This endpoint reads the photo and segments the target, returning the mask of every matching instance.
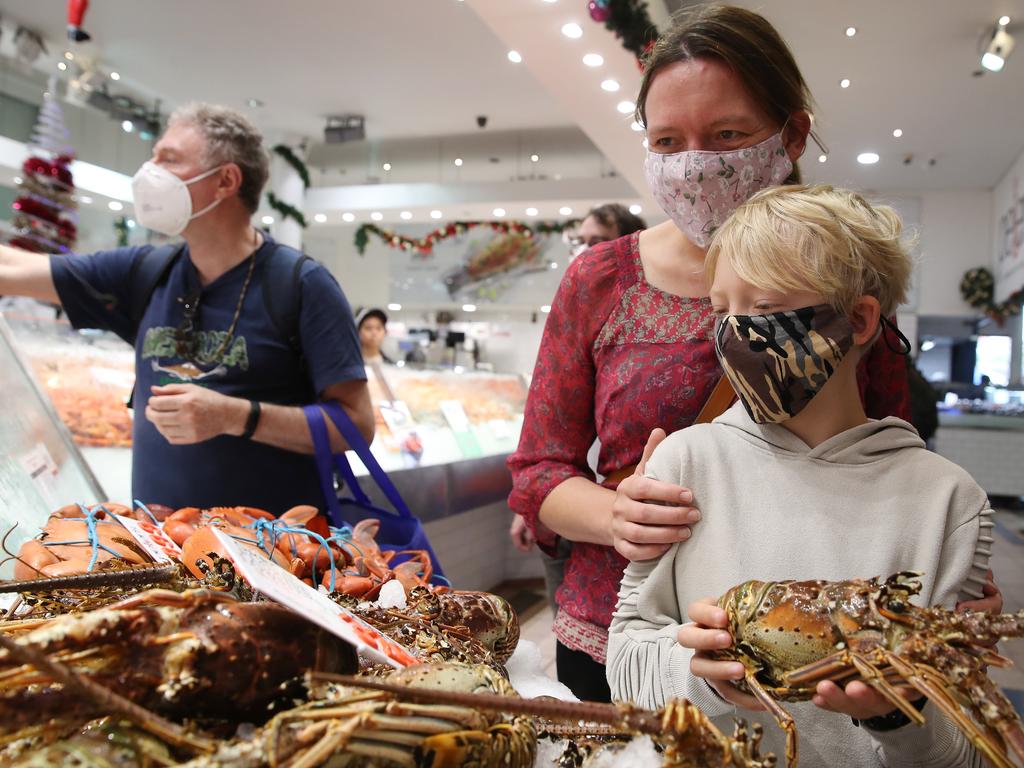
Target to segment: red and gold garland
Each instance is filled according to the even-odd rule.
[[[562,222],[540,222],[533,224],[515,221],[506,222],[494,221],[461,221],[451,222],[429,233],[421,238],[414,238],[403,235],[391,230],[386,230],[374,224],[364,224],[357,229],[354,239],[354,244],[359,254],[364,254],[370,235],[376,236],[389,246],[406,251],[413,251],[425,255],[431,253],[436,244],[448,239],[462,235],[473,229],[480,227],[489,227],[492,231],[504,234],[520,234],[530,238],[540,235],[560,234],[567,229],[575,228],[580,222],[577,218]]]

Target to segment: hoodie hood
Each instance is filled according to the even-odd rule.
[[[924,443],[912,425],[895,417],[873,420],[840,433],[812,448],[779,423],[759,424],[752,420],[741,403],[737,402],[713,423],[730,428],[731,434],[750,443],[758,444],[766,450],[779,451],[807,458],[840,464],[865,464],[881,460],[894,451],[909,448],[926,448]]]

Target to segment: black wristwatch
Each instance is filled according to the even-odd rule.
[[[886,715],[879,716],[862,720],[851,718],[856,726],[862,726],[870,730],[878,732],[883,732],[896,730],[903,727],[911,722],[910,718],[903,712],[896,708],[895,710]],[[922,711],[928,700],[925,696],[915,701],[910,702],[918,711]]]
[[[250,403],[250,412],[243,432],[240,437],[247,440],[252,438],[258,426],[261,413],[261,404],[257,401],[253,399]]]

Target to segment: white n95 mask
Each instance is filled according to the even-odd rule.
[[[194,214],[188,186],[212,175],[224,166],[216,167],[187,180],[183,180],[161,166],[147,160],[133,177],[132,186],[136,219],[141,226],[168,236],[177,236],[184,230],[190,221],[210,211],[222,201],[217,200]]]

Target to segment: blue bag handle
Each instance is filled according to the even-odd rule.
[[[321,403],[303,407],[314,443],[316,460],[322,488],[329,510],[335,519],[341,519],[341,507],[331,481],[332,475],[332,460],[359,505],[372,506],[371,501],[362,489],[344,453],[334,454],[331,449],[325,418],[330,417],[342,436],[367,468],[371,477],[393,506],[399,517],[415,519],[395,486],[372,454],[368,444],[343,408],[335,403]]]

